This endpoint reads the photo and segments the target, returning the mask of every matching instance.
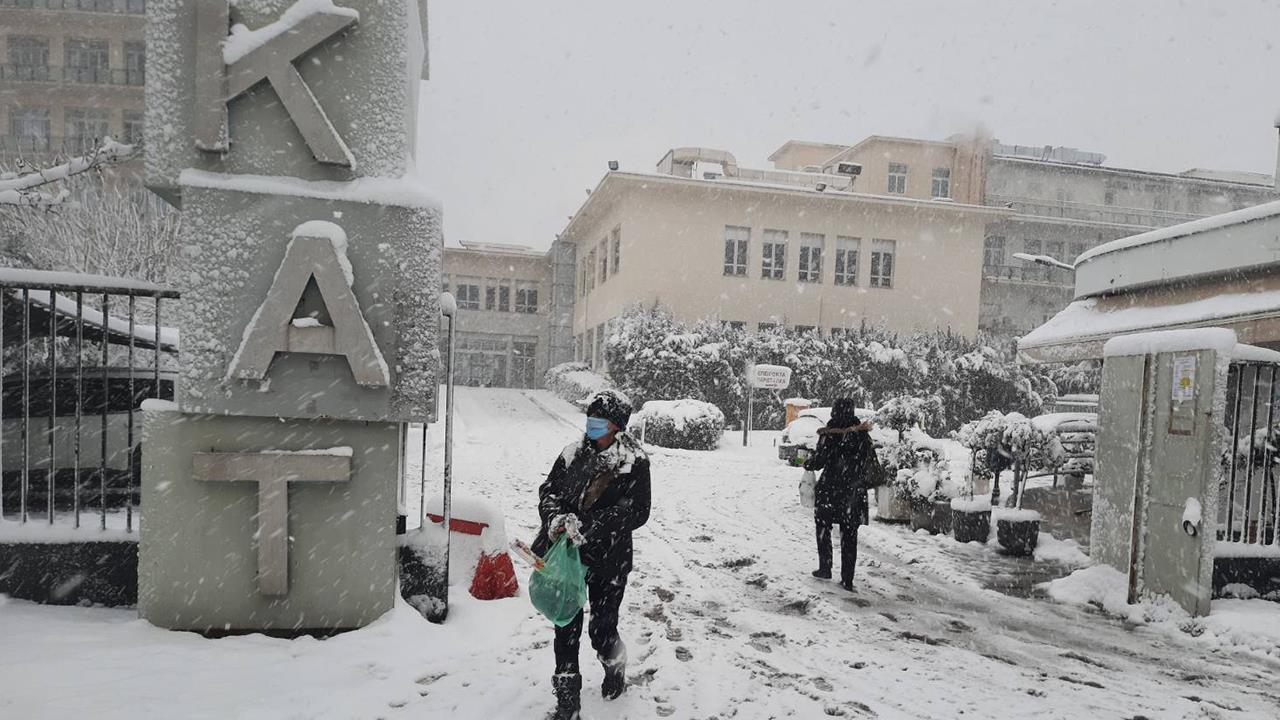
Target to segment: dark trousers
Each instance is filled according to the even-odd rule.
[[[849,581],[853,579],[857,553],[857,537],[859,524],[856,520],[851,522],[840,522],[841,552],[841,559],[840,576],[842,581]],[[828,572],[832,570],[833,553],[831,535],[833,522],[821,517],[815,517],[819,562],[820,569]]]
[[[619,613],[627,578],[627,571],[616,572],[610,571],[602,576],[589,569],[586,578],[591,618],[588,624],[588,633],[593,648],[601,658],[613,658],[621,643],[617,628]],[[584,621],[584,613],[580,611],[569,625],[555,628],[554,650],[556,663],[556,673],[579,673],[579,649],[581,632]]]

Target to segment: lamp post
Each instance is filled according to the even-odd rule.
[[[1069,264],[1047,255],[1037,255],[1025,253],[1015,253],[1011,256],[1016,259],[1055,268],[1068,270],[1074,273],[1076,268],[1073,264]]]
[[[449,319],[446,359],[447,363],[444,456],[442,510],[445,539],[444,566],[444,607],[441,620],[447,619],[448,605],[449,561],[451,533],[451,504],[454,392],[454,358],[457,311],[457,302],[451,293],[445,292],[440,295],[441,314]],[[422,521],[425,526],[425,496],[422,503],[424,516]]]

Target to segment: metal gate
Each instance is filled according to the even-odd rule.
[[[1218,541],[1257,545],[1280,545],[1277,529],[1280,524],[1280,505],[1277,501],[1277,482],[1275,464],[1280,457],[1277,453],[1277,424],[1280,420],[1276,405],[1280,403],[1280,369],[1276,364],[1253,362],[1237,362],[1230,365],[1226,397],[1226,431],[1229,443],[1225,456],[1223,477],[1220,489]]]

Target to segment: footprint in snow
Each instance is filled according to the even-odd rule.
[[[683,662],[687,662],[691,660],[693,656],[690,650],[682,645],[675,648],[675,655],[677,659]]]

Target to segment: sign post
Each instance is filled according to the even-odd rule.
[[[747,413],[744,426],[743,444],[745,448],[749,443],[749,434],[753,424],[753,397],[755,388],[762,388],[775,390],[786,389],[789,385],[792,371],[789,367],[764,364],[755,364],[748,367],[746,375],[747,385]]]

